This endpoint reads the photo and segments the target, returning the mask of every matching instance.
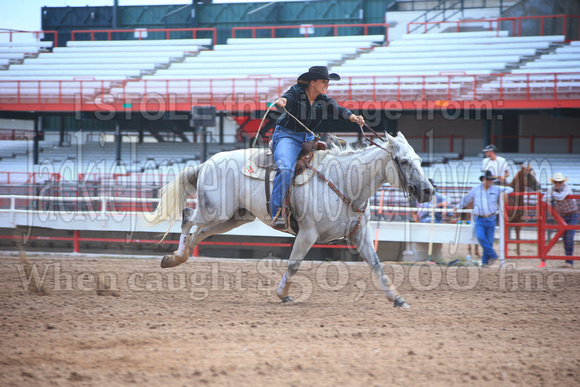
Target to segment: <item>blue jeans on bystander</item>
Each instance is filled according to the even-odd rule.
[[[574,251],[574,240],[575,230],[566,230],[563,236],[564,247],[565,251],[565,255],[572,256]],[[578,213],[572,213],[562,217],[565,222],[569,225],[577,225],[578,221],[579,215]],[[574,260],[566,260],[566,262],[572,265],[574,264]]]
[[[301,152],[303,142],[315,140],[313,134],[306,132],[297,132],[278,125],[275,129],[272,139],[272,145],[274,158],[276,163],[277,169],[273,184],[273,188],[271,198],[271,216],[274,218],[283,204],[284,197],[290,185],[295,172],[295,164]]]
[[[498,258],[497,254],[493,248],[494,238],[497,216],[496,215],[488,217],[483,217],[475,216],[475,228],[476,236],[479,242],[483,249],[482,260],[482,264],[484,265],[488,264],[490,259],[494,259]]]

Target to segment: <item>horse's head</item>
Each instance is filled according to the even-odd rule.
[[[388,170],[389,182],[395,187],[404,190],[410,195],[414,196],[418,202],[422,203],[430,201],[435,190],[427,178],[421,166],[422,160],[415,152],[406,139],[400,131],[396,138],[385,133],[389,141],[388,147],[392,154],[394,163],[391,164],[386,168],[391,169],[394,165],[395,173]]]
[[[540,191],[540,184],[537,180],[533,168],[529,165],[522,165],[521,168],[516,175],[510,185],[513,187],[516,192],[522,192],[526,187],[533,191]]]

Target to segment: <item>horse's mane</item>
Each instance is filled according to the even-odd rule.
[[[354,147],[349,143],[345,140],[329,132],[326,136],[325,141],[329,155],[336,156],[343,156],[352,154],[361,151],[367,147]]]

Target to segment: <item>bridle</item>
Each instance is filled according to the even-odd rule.
[[[375,146],[385,151],[391,155],[391,159],[394,161],[399,178],[399,180],[404,183],[401,185],[405,188],[401,188],[403,192],[404,197],[408,198],[414,193],[414,188],[408,182],[407,178],[403,172],[401,164],[399,158],[393,155],[392,151],[381,146],[374,141],[364,132],[363,125],[367,128],[377,137],[383,142],[387,142],[387,140],[380,136],[378,133],[365,123],[363,124],[358,124],[362,135],[370,144]],[[412,190],[413,192],[409,192]]]

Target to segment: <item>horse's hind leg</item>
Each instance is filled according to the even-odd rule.
[[[252,222],[255,218],[255,216],[245,209],[240,209],[235,216],[224,222],[208,227],[200,227],[196,229],[190,239],[188,254],[191,255],[193,250],[200,242],[213,235],[225,233],[244,224]]]
[[[190,241],[189,234],[193,224],[192,220],[194,212],[191,208],[184,208],[182,212],[182,216],[181,235],[179,241],[179,247],[173,254],[169,254],[164,256],[161,262],[161,267],[164,268],[173,267],[181,264],[187,261],[189,256],[189,245]]]
[[[173,267],[178,265],[187,261],[196,245],[205,239],[213,235],[227,232],[244,224],[254,220],[256,217],[244,209],[238,210],[234,216],[225,222],[206,227],[198,227],[192,235],[189,234],[191,229],[194,224],[192,220],[194,211],[188,208],[183,210],[182,232],[179,247],[173,254],[164,256],[161,263],[161,268]]]

